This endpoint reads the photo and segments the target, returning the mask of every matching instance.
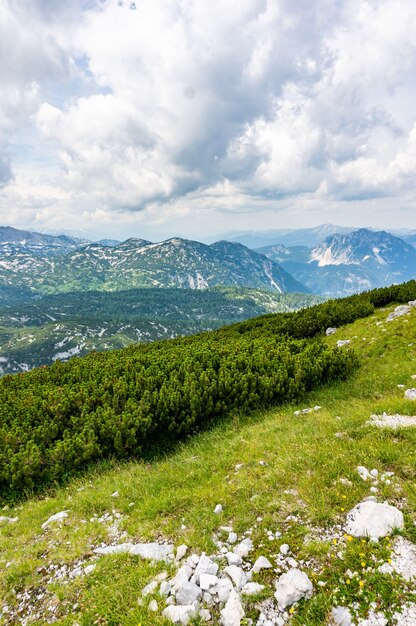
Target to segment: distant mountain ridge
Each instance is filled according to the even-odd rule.
[[[48,294],[77,291],[114,291],[124,289],[146,287],[171,287],[195,289],[204,289],[217,286],[229,286],[271,290],[279,293],[292,292],[308,293],[309,289],[300,283],[273,261],[237,243],[227,242],[218,242],[210,246],[196,241],[174,238],[158,243],[153,243],[143,239],[133,238],[115,245],[105,245],[98,243],[81,244],[69,238],[62,239],[51,236],[33,236],[29,245],[25,231],[12,232],[13,237],[4,229],[3,243],[0,243],[0,302],[6,298],[12,287],[15,304],[26,298],[28,288],[35,294]]]
[[[416,249],[402,239],[384,231],[374,231],[367,229],[359,229],[350,233],[331,235],[322,243],[311,249],[300,247],[272,246],[258,250],[277,262],[296,278],[308,286],[313,292],[330,297],[338,297],[377,287],[406,281],[416,277]]]

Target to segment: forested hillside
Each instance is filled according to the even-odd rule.
[[[354,353],[330,349],[316,337],[328,327],[341,325],[372,313],[375,307],[394,301],[407,301],[416,298],[416,282],[326,303],[294,313],[268,315],[205,334],[106,353],[97,353],[23,374],[4,377],[0,382],[0,486],[2,494],[11,496],[59,480],[90,462],[111,456],[138,457],[149,445],[183,437],[236,409],[243,411],[299,397],[307,391],[333,379],[346,377],[358,365]]]
[[[126,291],[73,293],[45,296],[24,304],[18,304],[0,309],[0,373],[12,373],[26,371],[40,365],[48,365],[57,360],[65,361],[76,355],[81,356],[93,350],[106,350],[120,348],[136,343],[167,339],[213,329],[235,322],[271,312],[289,311],[319,303],[322,298],[306,294],[280,294],[276,292],[233,288],[219,288],[211,290],[162,289],[139,289]]]

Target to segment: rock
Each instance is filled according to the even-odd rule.
[[[215,507],[213,512],[216,514],[219,514],[223,512],[223,508],[221,504],[217,504]]]
[[[202,591],[199,586],[189,580],[188,582],[185,582],[176,590],[175,597],[177,604],[182,605],[192,605],[196,601],[202,596]]]
[[[199,615],[200,619],[204,622],[210,622],[211,620],[211,614],[209,610],[205,609],[200,609],[199,611]]]
[[[193,571],[191,567],[187,565],[182,565],[184,566],[180,567],[171,582],[172,587],[175,589],[179,587],[184,583],[189,581],[192,575]]]
[[[337,606],[332,609],[331,614],[332,621],[335,626],[352,626],[352,618],[349,610],[345,607]]]
[[[129,543],[120,544],[111,546],[107,546],[94,549],[94,553],[101,555],[108,555],[119,554],[130,553],[133,544]]]
[[[199,585],[202,590],[207,591],[212,587],[213,587],[217,584],[219,579],[216,575],[206,574],[201,574],[200,577],[200,583]]]
[[[158,610],[158,605],[157,601],[153,599],[149,604],[148,607],[149,610],[153,612],[157,612]]]
[[[381,503],[366,501],[360,503],[349,512],[347,516],[346,532],[351,535],[357,537],[364,537],[379,538],[389,534],[396,529],[402,529],[404,525],[403,514],[397,508],[386,503]]]
[[[13,518],[2,516],[0,516],[0,524],[9,523],[13,523],[17,521],[18,521],[18,517]]]
[[[347,345],[349,345],[351,342],[351,340],[338,340],[336,345],[338,346],[336,347],[341,347]]]
[[[234,565],[229,566],[225,567],[224,571],[232,580],[235,586],[240,589],[245,585],[247,581],[247,577],[243,569]]]
[[[227,541],[228,544],[232,544],[236,543],[238,538],[236,533],[234,532],[230,532],[228,536]]]
[[[371,475],[368,469],[364,466],[359,466],[358,465],[357,470],[361,478],[365,481],[369,479],[371,479]]]
[[[228,599],[233,588],[233,584],[229,578],[223,578],[218,580],[218,582],[216,586],[210,589],[210,593],[217,596],[220,602],[226,603]]]
[[[178,561],[182,560],[185,556],[188,549],[188,548],[184,543],[177,548],[175,559],[177,561]]]
[[[286,555],[290,552],[290,548],[288,544],[282,544],[279,549],[279,550],[282,555]]]
[[[247,538],[241,542],[234,548],[233,552],[243,558],[247,557],[249,553],[253,548],[253,543],[251,539]]]
[[[188,606],[168,606],[162,613],[163,617],[167,619],[176,624],[182,624],[187,625],[191,619],[197,615],[197,611],[193,605]]]
[[[227,552],[226,555],[227,560],[229,565],[239,565],[242,563],[242,559],[239,555],[232,552]]]
[[[406,389],[404,397],[407,399],[412,400],[416,400],[416,388]]]
[[[160,595],[168,597],[171,593],[172,589],[171,583],[168,581],[162,581],[160,584],[160,586],[159,591]]]
[[[94,553],[101,555],[110,555],[115,554],[128,553],[134,556],[139,556],[145,559],[156,561],[169,561],[169,558],[173,553],[174,546],[154,543],[140,544],[125,543],[112,546],[107,546],[94,549]]]
[[[84,568],[84,574],[88,575],[94,571],[96,567],[96,565],[94,564],[90,564]]]
[[[370,610],[367,619],[360,620],[358,623],[358,626],[388,626],[388,621],[382,612],[375,613],[374,611]]]
[[[154,593],[156,590],[158,586],[158,581],[154,580],[147,585],[143,588],[142,592],[142,596],[145,597]]]
[[[243,586],[242,590],[242,594],[245,595],[255,595],[259,594],[265,587],[265,586],[255,582],[248,582]]]
[[[259,572],[263,569],[268,569],[273,567],[273,566],[267,558],[263,556],[260,556],[256,561],[253,566],[252,570],[255,574]]]
[[[56,521],[60,521],[68,517],[68,514],[69,510],[64,510],[53,515],[46,520],[41,526],[42,529],[46,528],[52,523]]]
[[[401,415],[400,414],[390,415],[383,413],[383,415],[371,415],[370,419],[367,423],[368,425],[375,426],[379,428],[387,428],[395,430],[402,428],[416,427],[416,417],[413,416]]]
[[[119,493],[120,492],[116,491],[112,493],[111,496],[112,497],[119,497]]]
[[[278,603],[280,610],[284,610],[296,602],[304,598],[307,599],[311,598],[313,591],[313,585],[306,574],[298,569],[290,569],[286,574],[281,575],[276,585],[276,591],[274,595]]]
[[[216,575],[218,571],[218,564],[213,561],[203,553],[202,553],[197,566],[194,573],[195,579],[198,584],[200,579],[201,574],[207,574]]]
[[[411,306],[407,305],[401,305],[396,307],[394,311],[389,314],[386,320],[388,322],[393,320],[406,314],[410,312],[411,308]]]
[[[169,557],[173,556],[174,549],[173,545],[153,543],[141,543],[137,544],[133,544],[130,550],[130,554],[134,556],[139,556],[145,559],[156,561],[169,561]]]
[[[330,327],[326,329],[326,336],[329,336],[335,334],[337,332],[337,328],[333,327]]]
[[[399,611],[395,613],[393,617],[394,623],[398,626],[414,626],[416,623],[416,604],[412,603],[414,604],[409,604],[401,607]]]
[[[242,620],[245,614],[241,601],[239,594],[233,590],[230,594],[229,598],[224,608],[221,612],[221,622],[220,622],[222,626],[240,626]]]
[[[411,542],[403,537],[398,537],[396,538],[391,556],[391,566],[396,573],[403,577],[406,581],[416,580],[416,546]]]

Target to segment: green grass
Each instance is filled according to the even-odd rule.
[[[166,624],[159,614],[151,613],[137,602],[141,590],[162,568],[125,555],[98,559],[96,569],[88,576],[44,586],[46,564],[71,564],[80,559],[90,562],[93,547],[107,539],[107,526],[90,519],[113,510],[121,514],[119,526],[134,541],[164,537],[178,545],[185,542],[192,551],[214,551],[212,536],[220,524],[231,524],[239,535],[251,527],[256,554],[273,558],[282,542],[288,542],[296,558],[305,560],[305,569],[315,584],[314,599],[294,607],[292,625],[323,625],[332,606],[338,603],[349,605],[356,601],[363,616],[373,600],[388,613],[413,593],[398,577],[388,577],[377,572],[376,566],[389,556],[389,540],[375,544],[342,538],[337,546],[327,539],[325,529],[344,521],[347,511],[369,494],[369,484],[361,480],[355,468],[359,464],[396,474],[390,485],[380,483],[378,496],[402,507],[406,522],[404,536],[416,542],[416,430],[384,431],[365,425],[372,412],[416,414],[416,404],[403,399],[403,390],[396,385],[414,386],[410,376],[416,373],[416,340],[416,310],[409,316],[378,327],[375,322],[385,320],[390,309],[344,327],[326,341],[332,345],[339,339],[350,339],[361,360],[361,368],[346,382],[333,384],[307,396],[302,402],[244,416],[236,414],[211,430],[190,439],[166,457],[150,463],[105,464],[41,498],[30,499],[1,515],[19,516],[18,523],[0,526],[0,605],[17,606],[16,593],[28,591],[45,619],[34,620],[36,624],[47,623],[47,604],[56,607],[57,624],[88,626],[95,624],[138,626]],[[69,518],[43,532],[41,525],[50,515],[69,508]],[[256,578],[267,584],[271,595],[276,575],[267,571]],[[320,405],[321,411],[294,417],[295,409]],[[266,529],[281,530],[282,537],[274,541],[267,540]],[[225,509],[220,518],[212,512],[218,501]],[[359,578],[348,579],[347,570],[357,571]],[[254,618],[257,614],[254,607],[248,607],[247,615]],[[339,478],[349,478],[351,486],[340,484]],[[289,515],[298,516],[298,522],[286,521]],[[327,583],[323,588],[317,585],[318,580]],[[5,617],[0,624],[12,624]],[[244,464],[236,473],[237,463]]]

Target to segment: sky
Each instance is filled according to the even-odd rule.
[[[371,226],[377,228],[416,228],[416,2],[410,0],[148,0],[0,0],[0,224],[46,232],[66,232],[93,238],[143,237],[155,240],[177,235],[197,239],[232,231],[305,227],[330,222],[347,226]]]

